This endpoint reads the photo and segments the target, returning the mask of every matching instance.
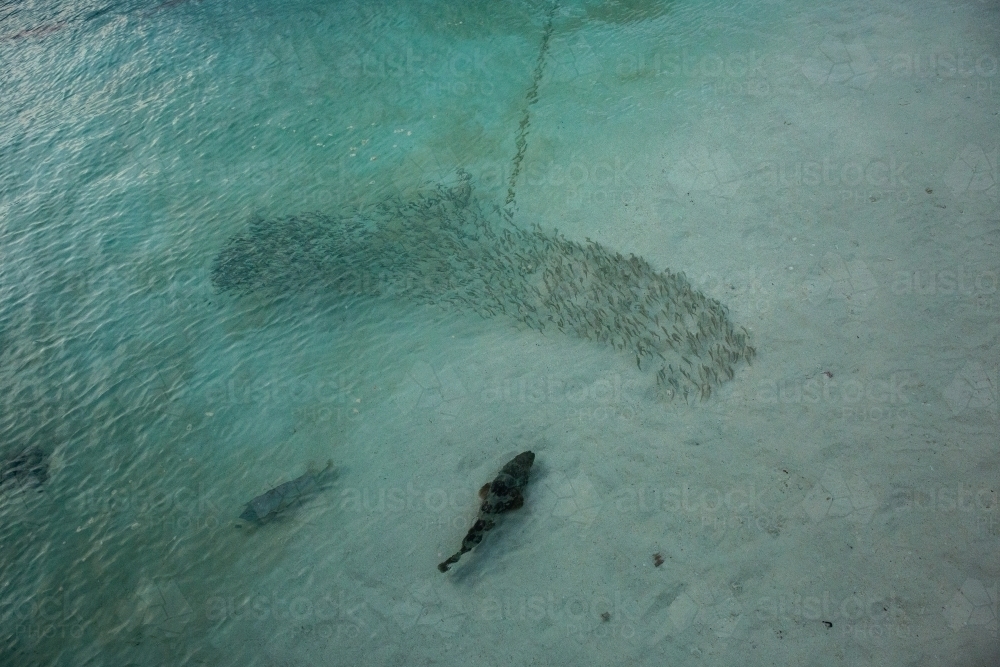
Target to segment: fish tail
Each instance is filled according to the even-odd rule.
[[[457,552],[450,557],[446,560],[438,565],[438,569],[442,572],[446,572],[449,570],[450,566],[457,562],[463,554],[469,550],[462,548],[464,549]]]
[[[438,569],[442,572],[446,572],[450,566],[458,561],[462,555],[470,551],[481,542],[484,533],[477,529],[485,528],[485,532],[493,528],[494,522],[491,520],[479,520],[475,526],[469,532],[463,541],[460,550],[445,561],[438,565]]]

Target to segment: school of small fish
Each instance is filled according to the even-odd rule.
[[[517,325],[546,334],[555,331],[603,344],[629,356],[640,370],[655,373],[656,383],[665,398],[709,398],[714,387],[733,378],[739,362],[750,363],[756,354],[745,328],[735,327],[725,306],[694,288],[682,273],[655,270],[643,257],[621,255],[587,238],[584,244],[534,226],[530,231],[513,224],[498,206],[487,212],[473,195],[469,175],[461,171],[457,186],[439,185],[409,198],[393,197],[369,209],[348,211],[338,216],[313,213],[274,219],[256,219],[226,244],[212,263],[212,280],[217,290],[242,295],[257,293],[279,294],[311,289],[333,291],[345,296],[399,299],[477,313],[485,318],[503,317]]]

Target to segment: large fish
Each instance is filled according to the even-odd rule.
[[[39,446],[29,446],[15,455],[4,460],[0,460],[0,490],[10,485],[27,488],[29,485],[40,490],[42,486],[48,479],[49,457]]]
[[[522,490],[526,485],[535,456],[533,452],[527,451],[518,455],[504,466],[494,480],[480,489],[480,496],[483,500],[477,520],[464,538],[459,551],[437,566],[440,571],[445,572],[465,554],[481,542],[486,533],[494,527],[496,516],[504,512],[520,508],[523,504]]]
[[[310,471],[291,481],[282,484],[254,498],[248,503],[239,518],[249,524],[263,524],[294,505],[300,505],[324,489],[329,477],[328,473],[332,467],[332,461],[328,461],[326,467],[320,471]]]

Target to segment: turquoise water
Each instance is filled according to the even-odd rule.
[[[8,485],[0,503],[0,663],[41,665],[522,663],[535,655],[583,664],[592,658],[680,662],[705,650],[699,640],[663,630],[663,616],[683,584],[667,586],[662,598],[645,599],[647,584],[618,579],[629,567],[608,546],[599,564],[583,564],[586,540],[607,544],[584,505],[566,532],[590,538],[531,547],[517,563],[511,540],[548,531],[538,517],[499,536],[500,585],[485,567],[446,581],[433,566],[461,540],[477,490],[517,450],[541,451],[539,475],[554,490],[561,460],[588,470],[587,482],[607,496],[661,457],[627,451],[625,473],[608,456],[669,433],[690,444],[704,430],[756,416],[744,402],[696,411],[652,402],[631,362],[576,340],[535,337],[502,323],[403,302],[345,300],[321,293],[234,298],[213,289],[212,258],[252,218],[361,209],[468,172],[482,201],[512,204],[513,220],[642,255],[660,268],[684,270],[712,297],[725,301],[737,322],[760,327],[806,279],[782,273],[801,259],[768,234],[793,220],[810,231],[840,193],[784,192],[775,205],[764,203],[775,169],[754,151],[765,120],[794,112],[805,82],[787,83],[827,32],[778,4],[704,2],[339,2],[233,3],[173,0],[166,3],[10,3],[0,6],[0,450],[5,458],[37,446],[50,466],[45,483]],[[232,524],[250,498],[330,461],[336,464],[340,488],[308,503],[284,522],[250,531]],[[717,160],[712,147],[736,137],[737,170]],[[706,475],[733,489],[740,472]],[[685,209],[692,192],[711,200],[704,209]],[[696,479],[698,463],[684,456],[678,467]],[[721,650],[728,665],[742,654],[733,643]],[[695,620],[690,632],[716,632],[719,626]],[[752,186],[739,194],[726,188],[738,177]],[[843,20],[833,8],[812,19]],[[678,176],[672,154],[689,159]],[[557,492],[548,507],[554,517],[561,513]],[[780,287],[760,291],[760,275]],[[537,101],[527,97],[538,71]],[[732,578],[753,581],[753,567]],[[605,626],[597,607],[614,613]]]

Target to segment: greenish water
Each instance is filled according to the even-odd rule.
[[[306,293],[234,298],[212,288],[212,259],[252,219],[359,210],[469,172],[483,201],[510,204],[514,221],[644,255],[659,268],[685,270],[716,299],[731,297],[736,320],[757,314],[741,295],[695,267],[710,251],[681,256],[672,243],[738,209],[725,191],[709,214],[677,212],[686,195],[712,190],[699,180],[697,139],[704,119],[744,105],[781,106],[768,92],[781,78],[785,42],[767,45],[766,37],[781,34],[790,9],[767,3],[597,2],[193,2],[11,3],[0,6],[0,452],[7,460],[34,447],[44,452],[48,476],[38,489],[30,474],[7,485],[0,499],[0,662],[11,665],[508,663],[540,651],[580,658],[589,645],[578,633],[602,627],[600,613],[571,613],[591,577],[508,571],[502,590],[438,589],[437,550],[455,550],[479,484],[513,452],[555,436],[519,414],[525,387],[510,384],[493,364],[524,363],[528,372],[551,361],[556,380],[526,402],[649,416],[642,424],[665,432],[663,413],[682,419],[684,408],[651,404],[627,360],[577,341],[537,337],[495,321],[414,304]],[[273,526],[248,531],[232,525],[250,498],[333,459],[341,486]],[[625,584],[608,598],[618,617],[632,621],[600,654],[610,659],[639,632],[658,637],[620,596],[640,595]],[[566,616],[546,612],[537,643],[518,644],[535,625],[524,621],[537,581]],[[573,442],[620,442],[614,427],[576,420],[564,430]],[[630,204],[642,220],[677,221],[679,230],[644,236],[620,216]],[[498,598],[507,626],[484,623],[479,601]],[[695,170],[674,179],[664,155],[686,151]],[[660,653],[625,647],[632,659],[657,660]],[[449,410],[453,397],[487,397]],[[751,271],[755,258],[732,270]]]

